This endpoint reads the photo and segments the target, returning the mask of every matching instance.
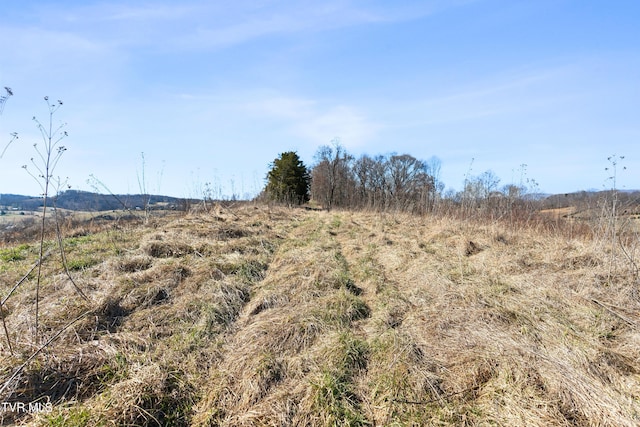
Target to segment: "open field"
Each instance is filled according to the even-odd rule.
[[[40,295],[40,344],[64,331],[16,375],[7,381],[38,347],[34,339],[35,278],[33,272],[2,307],[9,338],[0,334],[0,402],[49,402],[39,412],[1,411],[2,423],[47,426],[135,425],[251,426],[324,425],[379,426],[431,425],[446,426],[635,426],[640,424],[640,287],[637,268],[637,241],[620,250],[609,239],[567,230],[554,233],[533,228],[477,223],[448,218],[354,212],[330,212],[245,205],[186,215],[177,214],[142,222],[123,222],[116,227],[98,223],[65,230],[66,259],[72,278],[89,300],[82,299],[62,269],[55,249],[43,265],[44,280]],[[28,241],[0,246],[0,299],[4,297],[38,260],[36,243]]]

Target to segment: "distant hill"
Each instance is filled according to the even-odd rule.
[[[607,190],[605,191],[582,191],[578,192],[557,194],[548,196],[542,200],[543,208],[551,208],[578,207],[582,208],[595,207],[604,200],[612,200],[613,190]],[[640,202],[640,190],[617,190],[617,200],[621,206],[637,206]]]
[[[144,195],[140,194],[130,195],[111,195],[75,190],[69,190],[60,194],[52,200],[57,207],[65,209],[80,211],[131,210],[142,209],[146,206],[153,210],[160,209],[180,209],[190,203],[198,202],[200,200],[179,198],[157,195]],[[0,209],[10,210],[31,211],[37,210],[43,206],[43,198],[39,197],[10,194],[0,194]]]
[[[55,205],[60,208],[78,211],[131,210],[142,209],[147,205],[151,210],[172,209],[179,210],[190,204],[200,203],[200,199],[187,199],[160,195],[126,194],[104,194],[75,190],[68,190],[55,197]],[[612,191],[583,191],[550,195],[535,195],[534,200],[539,200],[541,204],[541,209],[554,209],[572,207],[582,210],[596,208],[602,201],[611,199]],[[42,197],[8,194],[0,194],[0,210],[36,211],[43,206]],[[640,190],[619,190],[617,195],[620,208],[640,207]]]

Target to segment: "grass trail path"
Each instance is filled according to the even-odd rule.
[[[43,325],[53,332],[67,316],[90,309],[95,314],[78,323],[51,346],[50,355],[26,369],[19,385],[20,398],[34,400],[41,396],[58,395],[52,415],[23,417],[34,425],[90,426],[95,425],[275,426],[631,426],[640,425],[640,302],[637,278],[622,268],[607,277],[610,256],[597,242],[525,229],[512,230],[494,222],[481,224],[446,218],[360,212],[330,212],[248,205],[237,209],[221,208],[115,230],[87,230],[66,240],[79,282],[90,295],[91,303],[74,300],[74,291],[50,265],[43,300]],[[26,287],[6,306],[8,330],[28,332],[31,288]],[[32,245],[2,249],[6,259],[0,277],[11,284],[31,262]],[[1,372],[11,373],[11,360],[6,357]]]

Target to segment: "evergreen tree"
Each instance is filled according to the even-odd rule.
[[[284,152],[271,164],[271,169],[267,175],[267,184],[264,192],[273,200],[280,202],[292,204],[301,204],[309,201],[309,194],[310,178],[309,173],[306,167],[299,157],[296,152]]]

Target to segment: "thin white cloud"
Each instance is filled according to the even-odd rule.
[[[293,120],[299,120],[309,116],[313,110],[317,107],[317,103],[313,101],[301,98],[289,97],[276,94],[264,94],[255,96],[255,98],[248,101],[244,104],[244,108],[249,112],[260,115],[265,114],[269,116],[283,118]]]
[[[132,5],[126,2],[96,2],[65,8],[45,6],[33,11],[42,27],[80,33],[85,38],[122,46],[154,46],[159,49],[212,49],[232,46],[262,37],[281,34],[310,33],[368,24],[398,22],[418,19],[452,7],[456,7],[469,1],[424,1],[393,4],[347,0],[310,1],[292,2],[273,0],[259,2],[244,0],[224,4],[200,0],[181,2],[149,1],[141,5]]]
[[[235,3],[230,13],[218,10],[210,15],[211,19],[201,22],[192,30],[168,42],[175,47],[196,49],[226,47],[262,37],[281,34],[308,33],[319,32],[362,25],[411,21],[449,9],[473,2],[478,0],[422,1],[402,3],[391,3],[361,2],[353,0],[332,0],[321,2],[311,1],[294,3],[278,1],[265,1],[256,6],[256,2],[248,1]]]
[[[304,140],[315,146],[327,144],[335,137],[339,137],[345,146],[349,148],[361,147],[374,138],[381,129],[381,125],[368,117],[361,109],[353,106],[341,104],[331,105],[302,98],[290,97],[272,93],[253,96],[256,100],[248,101],[244,106],[245,110],[253,115],[281,120],[291,134]]]
[[[579,67],[572,65],[523,70],[511,70],[483,79],[479,78],[460,87],[452,85],[456,90],[434,96],[427,96],[417,100],[410,100],[400,107],[397,114],[406,116],[405,124],[418,125],[433,125],[457,123],[472,120],[504,117],[513,114],[535,111],[543,111],[547,108],[557,108],[580,96],[564,85],[576,77]],[[554,89],[564,87],[562,92]],[[401,125],[403,120],[397,120]]]
[[[77,33],[69,31],[59,31],[35,27],[19,27],[3,26],[0,30],[0,38],[6,41],[1,43],[3,54],[10,60],[20,61],[38,58],[45,60],[56,57],[63,62],[69,55],[93,53],[101,53],[105,47]]]
[[[363,147],[374,138],[382,125],[373,122],[362,113],[355,108],[349,106],[339,105],[322,112],[318,112],[297,122],[293,127],[294,132],[304,138],[314,142],[317,145],[327,145],[333,138],[338,137],[347,148],[352,149]]]
[[[106,13],[99,17],[105,21],[131,21],[138,22],[142,21],[149,22],[157,21],[161,22],[174,21],[197,14],[200,9],[186,2],[178,4],[177,3],[167,4],[148,4],[145,6],[132,6],[128,4],[116,5],[111,4],[107,5]]]

